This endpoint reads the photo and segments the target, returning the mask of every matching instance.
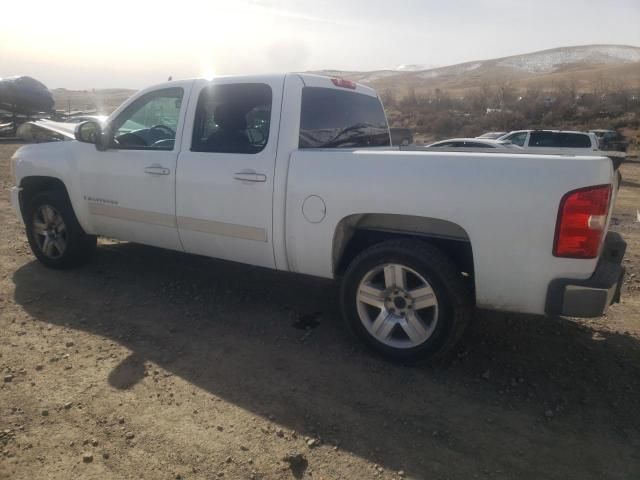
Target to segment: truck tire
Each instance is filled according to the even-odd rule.
[[[472,298],[471,291],[455,264],[442,252],[428,243],[416,240],[398,240],[384,242],[373,246],[359,254],[350,264],[344,276],[341,288],[341,304],[343,316],[353,334],[377,352],[390,359],[404,361],[441,358],[451,349],[461,336],[472,314]]]
[[[59,269],[65,269],[83,264],[91,257],[96,247],[96,237],[85,233],[78,221],[66,193],[58,190],[49,190],[34,195],[26,206],[24,217],[28,241],[35,256],[41,263],[50,268]]]

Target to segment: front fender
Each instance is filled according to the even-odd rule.
[[[33,177],[41,177],[56,179],[64,185],[77,218],[83,229],[88,233],[93,233],[89,223],[82,211],[82,194],[80,188],[80,169],[77,161],[71,153],[71,149],[79,143],[75,141],[63,141],[25,145],[18,149],[12,157],[12,162],[16,186],[21,187],[25,184],[26,179]]]

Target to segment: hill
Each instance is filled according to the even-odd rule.
[[[417,93],[423,93],[437,89],[446,90],[450,92],[461,92],[471,88],[499,83],[508,83],[515,88],[522,89],[531,87],[542,88],[550,87],[561,82],[573,82],[579,91],[587,91],[599,83],[615,83],[617,88],[630,89],[640,89],[640,47],[619,45],[588,45],[584,46],[564,47],[525,54],[494,59],[474,61],[443,67],[427,69],[404,68],[366,72],[325,70],[318,73],[345,77],[369,85],[380,90],[390,89],[401,95],[413,90]]]

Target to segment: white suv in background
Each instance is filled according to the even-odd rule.
[[[506,140],[521,147],[534,149],[541,152],[562,150],[568,153],[584,154],[588,151],[595,151],[599,150],[599,146],[597,136],[592,133],[573,131],[547,130],[521,130],[510,132],[498,138],[498,140]]]

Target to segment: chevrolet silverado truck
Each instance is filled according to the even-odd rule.
[[[402,150],[391,146],[388,124],[380,99],[372,89],[346,80],[305,74],[223,77],[170,82],[141,91],[118,108],[104,123],[84,122],[75,127],[76,140],[23,146],[12,157],[15,185],[11,190],[12,205],[24,223],[33,254],[48,268],[68,268],[85,262],[95,249],[97,235],[258,266],[339,280],[341,312],[353,333],[379,353],[400,361],[441,356],[456,343],[476,308],[544,315],[599,316],[619,297],[625,244],[619,235],[607,232],[618,185],[618,175],[608,157],[477,151]]]

